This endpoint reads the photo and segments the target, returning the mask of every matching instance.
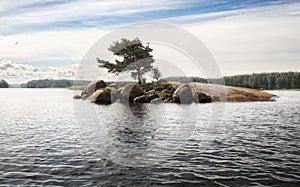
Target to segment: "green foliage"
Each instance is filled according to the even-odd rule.
[[[130,71],[131,75],[134,79],[138,79],[139,83],[142,83],[144,74],[152,70],[152,64],[154,61],[153,57],[150,53],[154,50],[148,46],[144,46],[141,41],[137,38],[130,40],[123,38],[119,41],[113,42],[113,44],[107,49],[112,52],[117,58],[114,63],[113,63],[97,58],[97,62],[99,63],[98,67],[104,68],[108,70],[108,72],[117,74],[123,71]],[[123,60],[119,60],[120,57]]]
[[[166,93],[159,91],[156,92],[159,97],[162,98],[166,98],[167,97]]]
[[[106,86],[105,88],[100,88],[96,90],[105,90],[109,92],[109,93],[113,93],[117,90],[116,89],[110,86]]]
[[[2,79],[0,82],[0,88],[9,88],[9,84],[4,80]]]
[[[109,93],[113,93],[117,90],[115,88],[108,86],[106,86],[105,90],[109,92]]]

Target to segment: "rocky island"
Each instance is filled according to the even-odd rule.
[[[97,58],[98,66],[110,73],[118,75],[120,73],[130,73],[132,78],[136,79],[138,83],[118,82],[108,85],[102,80],[97,80],[92,82],[84,89],[82,91],[81,95],[74,96],[75,99],[85,99],[100,104],[110,104],[116,101],[135,103],[180,103],[184,104],[199,103],[208,103],[218,101],[224,102],[227,101],[231,102],[252,101],[269,101],[274,95],[257,90],[237,87],[232,87],[216,84],[208,84],[196,82],[185,83],[175,82],[161,81],[162,73],[153,64],[155,61],[151,53],[153,50],[148,44],[144,45],[138,37],[131,40],[123,38],[118,41],[113,42],[107,49],[112,52],[115,57],[114,62]],[[147,83],[145,75],[148,73],[152,76],[152,83]]]
[[[259,101],[271,101],[275,95],[261,91],[253,89],[236,87],[213,84],[209,84],[196,82],[187,83],[171,82],[167,82],[147,83],[143,85],[136,83],[116,83],[108,85],[102,80],[97,80],[90,83],[86,88],[82,90],[81,95],[74,96],[75,99],[84,99],[99,104],[110,104],[117,101],[135,103],[179,103],[183,104],[200,103],[207,103],[219,101],[224,102],[236,102]]]

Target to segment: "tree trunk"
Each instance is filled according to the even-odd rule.
[[[137,72],[138,74],[138,82],[141,86],[143,81],[143,80],[141,72],[141,67],[139,62],[137,62],[138,64]]]

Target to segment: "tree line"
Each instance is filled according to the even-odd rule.
[[[300,72],[286,72],[282,73],[274,72],[272,73],[256,73],[243,75],[229,76],[224,77],[225,83],[227,85],[231,86],[244,87],[258,89],[271,89],[269,90],[276,89],[300,89]]]
[[[90,83],[90,81],[78,80],[74,80],[60,79],[56,80],[52,79],[41,79],[39,80],[33,80],[23,84],[21,84],[22,89],[23,88],[65,88],[73,86],[77,86],[86,85]]]
[[[276,89],[300,89],[300,72],[285,72],[281,73],[277,72],[271,73],[257,73],[241,75],[230,76],[226,76],[221,79],[207,79],[199,77],[186,77],[180,76],[176,77],[169,77],[161,79],[160,81],[164,81],[169,82],[173,81],[186,83],[191,82],[196,82],[209,83],[218,84],[223,83],[229,86],[243,87],[257,89],[267,89],[271,90]]]

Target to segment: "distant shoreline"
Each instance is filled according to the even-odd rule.
[[[257,73],[240,75],[230,76],[226,76],[222,78],[218,78],[212,79],[213,78],[190,77],[178,76],[162,78],[159,82],[179,82],[183,83],[196,82],[214,84],[219,84],[229,86],[248,88],[252,89],[265,90],[300,90],[300,72],[283,72],[279,73],[275,72],[273,73]],[[20,84],[10,84],[10,87],[15,88],[21,87],[26,88],[68,88],[72,90],[81,90],[92,81],[84,80],[52,79],[40,79],[38,80],[33,80],[26,83]],[[108,84],[114,83],[116,82],[111,81],[107,81]],[[125,82],[130,82],[129,80]]]

